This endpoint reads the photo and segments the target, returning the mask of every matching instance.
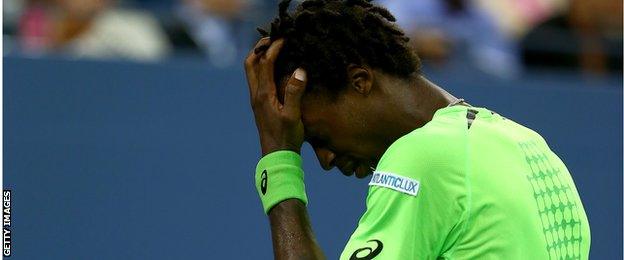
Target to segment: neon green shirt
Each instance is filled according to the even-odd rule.
[[[367,209],[341,255],[341,259],[561,259],[588,259],[590,244],[589,224],[577,190],[565,165],[550,149],[542,137],[535,132],[486,109],[461,106],[455,106],[438,110],[430,122],[395,141],[384,154],[371,180],[366,203]]]

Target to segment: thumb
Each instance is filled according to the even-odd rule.
[[[299,113],[300,108],[301,104],[301,99],[305,91],[307,80],[307,76],[306,72],[302,68],[298,68],[294,72],[289,79],[285,89],[284,100],[284,108],[285,112],[290,113]]]

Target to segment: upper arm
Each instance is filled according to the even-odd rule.
[[[463,159],[460,151],[451,151],[462,147],[460,143],[438,144],[426,139],[416,138],[395,143],[388,151],[378,166],[378,170],[372,178],[367,199],[367,209],[342,254],[341,259],[372,259],[368,257],[376,255],[375,259],[435,259],[447,250],[457,239],[462,227],[462,220],[466,218],[469,195],[466,184]],[[395,176],[401,180],[380,180],[379,172],[387,173],[386,176]],[[418,189],[412,189],[414,184],[403,184],[417,182]]]

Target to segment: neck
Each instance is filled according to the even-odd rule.
[[[384,117],[385,121],[382,125],[394,127],[385,127],[385,138],[390,144],[402,136],[414,130],[423,126],[432,119],[436,111],[447,106],[458,99],[421,75],[408,82],[398,83],[396,84],[407,84],[403,87],[392,87],[396,92],[390,93],[396,101],[391,109],[387,109]]]
[[[421,124],[416,126],[417,128],[422,126],[430,121],[437,110],[444,108],[459,99],[427,79],[423,76],[418,76],[410,89],[414,93],[411,97],[411,102],[406,106],[407,110],[412,112],[413,119],[421,122]]]

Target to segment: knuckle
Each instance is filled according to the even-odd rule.
[[[259,99],[256,99],[252,101],[252,107],[255,111],[256,110],[262,107],[264,104],[263,100]]]
[[[266,55],[264,55],[259,59],[259,63],[264,66],[271,65],[274,63],[274,58],[271,57]]]
[[[264,44],[266,44],[266,42],[270,40],[270,37],[265,37],[261,38],[256,44],[256,47],[260,46]]]
[[[253,64],[254,56],[253,52],[251,53],[245,58],[244,63],[245,65],[249,65]]]
[[[296,85],[290,84],[289,83],[285,89],[285,94],[288,95],[295,95],[299,92],[299,88]]]
[[[292,120],[291,116],[287,113],[281,113],[279,117],[280,117],[280,121],[284,122],[282,123],[290,124]]]
[[[267,57],[266,58],[270,63],[274,63],[275,62],[277,58],[277,54],[272,54],[274,55],[270,55]]]
[[[298,118],[295,117],[293,113],[284,113],[281,115],[281,119],[283,122],[288,124],[291,125],[297,122]]]
[[[265,100],[269,97],[269,93],[266,91],[261,90],[259,91],[258,92],[256,97],[256,101],[260,102],[264,102],[264,100]]]
[[[248,74],[253,72],[254,70],[254,65],[252,61],[245,61],[244,64],[244,68],[245,70]]]
[[[258,63],[260,64],[258,65],[264,66],[268,63],[266,58],[267,57],[263,56],[261,58],[260,56]]]
[[[274,62],[275,58],[275,55],[265,55],[265,58],[267,62],[272,62],[270,63]]]

